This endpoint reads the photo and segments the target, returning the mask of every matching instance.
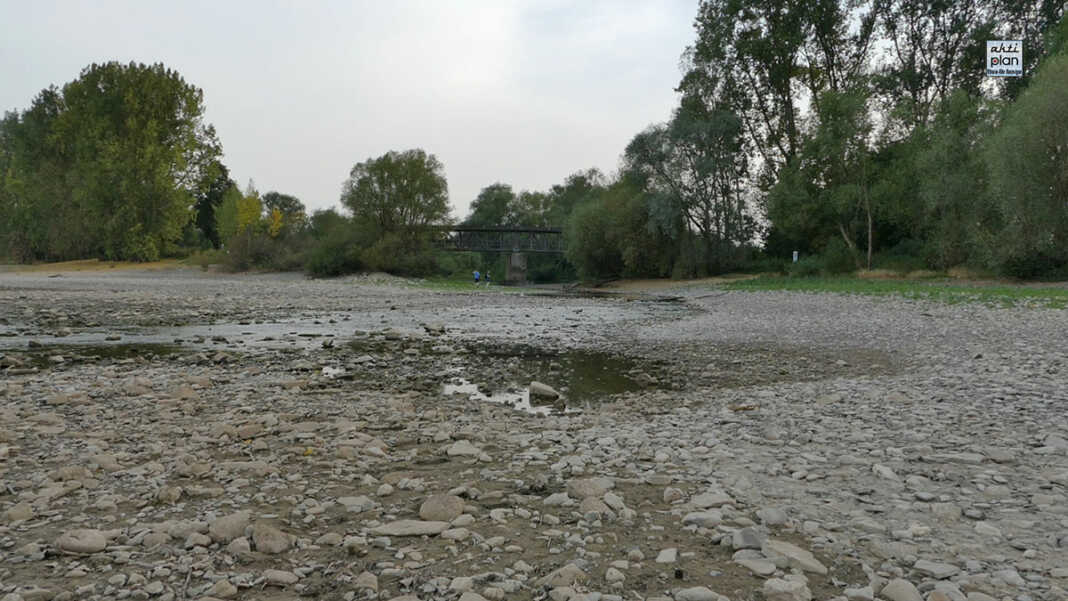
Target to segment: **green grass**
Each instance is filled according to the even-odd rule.
[[[856,294],[870,296],[894,296],[919,300],[927,300],[949,304],[972,303],[1004,307],[1028,307],[1062,309],[1068,306],[1068,287],[1039,287],[1024,285],[1009,285],[1000,283],[969,285],[956,284],[946,280],[933,280],[866,279],[846,277],[819,277],[805,278],[762,276],[752,279],[742,280],[721,285],[724,289],[748,291],[781,290],[814,293]]]

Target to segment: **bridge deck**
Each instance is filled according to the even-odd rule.
[[[522,252],[545,253],[564,253],[565,247],[562,228],[506,227],[445,226],[437,228],[445,234],[437,243],[438,247],[444,250],[490,252]]]

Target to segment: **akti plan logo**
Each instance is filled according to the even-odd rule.
[[[995,41],[987,41],[986,64],[986,75],[996,77],[1017,77],[1023,75],[1023,61],[1022,40],[997,40]]]

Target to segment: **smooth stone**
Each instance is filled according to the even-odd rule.
[[[577,499],[584,499],[588,497],[603,497],[607,492],[615,487],[614,481],[608,478],[602,477],[594,477],[596,478],[575,479],[568,481],[566,489],[570,497]]]
[[[898,578],[890,581],[881,591],[879,595],[889,601],[924,601],[922,596],[916,587],[910,581]]]
[[[668,548],[660,551],[655,560],[656,563],[676,563],[678,553],[676,548]]]
[[[812,594],[804,581],[796,580],[786,580],[775,578],[764,581],[762,589],[764,595],[765,601],[812,601]]]
[[[420,506],[419,515],[422,520],[429,521],[444,521],[449,522],[463,514],[464,508],[464,503],[462,499],[456,495],[442,494],[436,494],[428,497]]]
[[[76,553],[94,553],[102,551],[107,547],[108,538],[104,532],[96,529],[76,529],[64,533],[59,536],[55,542],[55,546],[64,551]]]
[[[250,512],[243,510],[216,519],[209,524],[208,533],[214,541],[221,543],[228,543],[234,539],[243,536],[250,522]]]
[[[410,536],[433,535],[439,534],[450,528],[450,523],[443,521],[428,521],[412,520],[408,519],[388,523],[372,529],[373,534],[381,536]]]
[[[674,596],[675,601],[727,601],[727,598],[703,586],[698,586],[677,591]]]
[[[768,540],[762,545],[761,550],[764,555],[773,560],[777,557],[785,557],[791,566],[806,571],[824,575],[828,573],[827,568],[809,551],[787,542],[776,540]]]
[[[944,563],[933,562],[921,559],[915,562],[912,568],[921,574],[941,580],[943,580],[960,572],[959,568],[953,565]]]

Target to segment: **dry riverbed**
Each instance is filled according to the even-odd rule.
[[[728,292],[696,287],[601,296],[435,291],[381,275],[314,282],[295,275],[229,276],[178,269],[158,272],[0,273],[0,600],[97,599],[389,599],[609,601],[804,601],[811,599],[913,601],[1068,600],[1068,367],[1064,351],[1068,312],[809,294]],[[535,379],[563,394],[559,399],[532,397],[527,387]]]

